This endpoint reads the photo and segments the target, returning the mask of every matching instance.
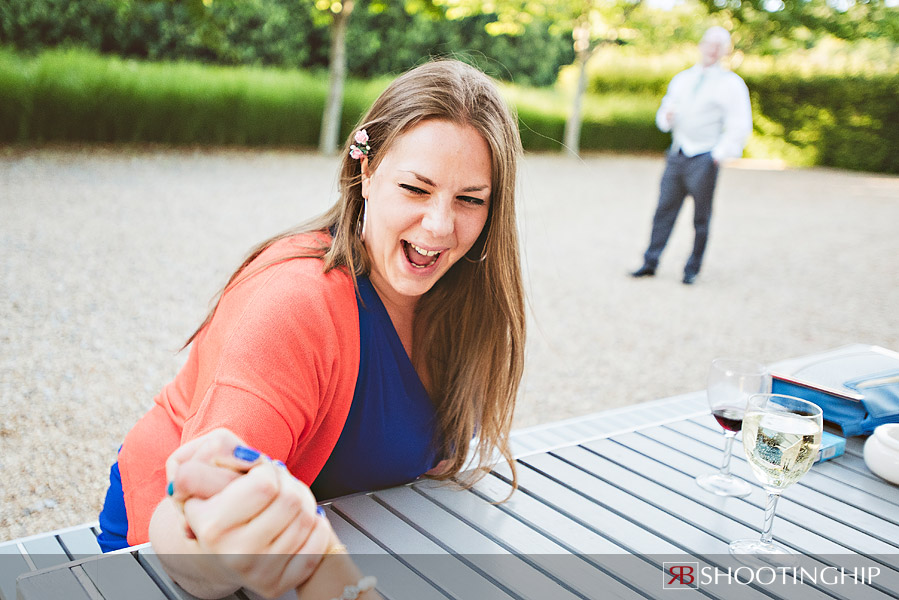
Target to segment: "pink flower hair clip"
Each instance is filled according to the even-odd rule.
[[[370,151],[370,147],[368,144],[369,137],[365,129],[361,129],[354,134],[354,140],[356,143],[350,146],[350,157],[355,160],[360,160],[363,156],[367,156]]]

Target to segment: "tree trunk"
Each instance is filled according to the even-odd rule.
[[[341,118],[344,86],[346,75],[346,30],[348,21],[354,5],[354,0],[344,0],[341,12],[335,14],[331,27],[331,44],[329,62],[329,88],[320,131],[319,151],[324,154],[333,155],[337,149]]]
[[[576,157],[579,156],[581,130],[582,126],[582,106],[587,84],[587,64],[591,54],[589,50],[577,51],[577,59],[579,67],[579,72],[577,85],[572,104],[571,110],[566,122],[564,136],[564,145],[566,153],[570,156]]]

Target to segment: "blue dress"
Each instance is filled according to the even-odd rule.
[[[358,277],[359,294],[360,360],[359,373],[349,414],[335,448],[311,487],[317,499],[322,500],[352,493],[390,487],[412,481],[437,464],[435,408],[409,358],[381,300],[367,277]]]

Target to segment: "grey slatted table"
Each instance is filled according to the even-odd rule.
[[[19,575],[64,564],[77,559],[100,554],[100,548],[96,538],[99,531],[97,522],[93,522],[38,535],[0,543],[0,600],[12,600],[16,598],[15,581]]]
[[[695,393],[513,433],[512,440],[520,488],[509,500],[511,475],[507,466],[500,466],[468,491],[424,480],[392,489],[338,499],[325,505],[331,523],[364,571],[378,576],[380,593],[387,599],[528,599],[657,598],[749,598],[879,600],[899,597],[899,488],[870,474],[864,466],[861,438],[849,439],[845,455],[816,466],[780,498],[774,529],[775,538],[801,553],[808,578],[801,584],[785,578],[770,582],[733,579],[740,566],[726,553],[729,540],[758,536],[766,501],[737,445],[731,469],[755,485],[746,499],[720,498],[700,490],[694,477],[719,467],[724,437],[708,411],[704,393]],[[163,573],[148,546],[109,556],[84,559],[24,574],[18,580],[19,600],[62,597],[120,600],[135,598],[190,598]],[[695,563],[696,570],[719,578],[675,591],[663,589],[672,571],[668,566]],[[833,583],[822,575],[842,569],[857,576]],[[857,574],[871,573],[877,575],[859,584]],[[232,598],[248,597],[240,590]]]

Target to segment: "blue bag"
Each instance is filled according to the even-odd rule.
[[[899,354],[874,346],[854,345],[794,361],[788,361],[772,368],[772,392],[790,395],[808,400],[821,406],[825,420],[839,427],[845,437],[870,434],[878,425],[899,421]]]

